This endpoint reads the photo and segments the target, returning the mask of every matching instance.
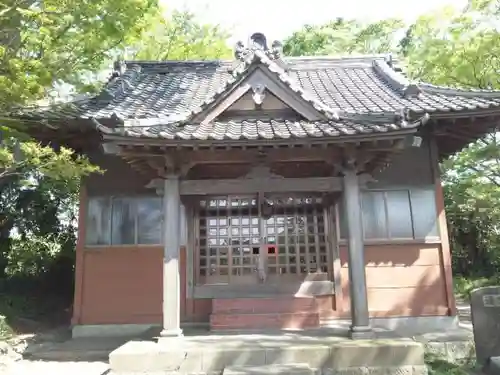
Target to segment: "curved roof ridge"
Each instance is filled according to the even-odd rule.
[[[370,62],[375,59],[386,59],[391,53],[380,53],[378,54],[355,54],[343,55],[339,54],[335,55],[322,55],[300,56],[283,56],[282,59],[288,62],[319,60],[321,61],[342,62],[357,61]],[[217,59],[195,60],[124,60],[123,63],[126,66],[138,65],[143,67],[152,66],[150,67],[158,66],[181,65],[191,66],[194,65],[220,65],[229,66],[234,63],[236,59]]]
[[[414,117],[410,109],[406,108],[401,108],[400,111],[394,112],[381,112],[377,113],[375,112],[359,114],[345,113],[339,113],[339,119],[344,120],[361,123],[374,124],[381,124],[394,123],[406,128],[407,127],[411,127],[423,125],[429,120],[430,116],[428,113],[420,114],[418,118]]]
[[[330,55],[321,55],[299,56],[286,56],[286,59],[291,61],[296,60],[312,60],[316,59],[325,60],[357,60],[361,59],[365,60],[382,59],[388,58],[386,57],[392,54],[388,52],[387,53],[369,54],[362,54],[364,53],[357,54],[348,54],[344,55],[340,54]]]
[[[375,72],[381,76],[391,86],[395,89],[403,94],[405,98],[418,96],[422,91],[418,85],[412,82],[405,76],[401,73],[395,70],[384,60],[373,60],[372,65]]]
[[[493,98],[500,99],[500,90],[488,89],[466,88],[458,88],[446,86],[439,85],[435,85],[428,83],[423,82],[419,82],[418,85],[424,92],[428,93],[444,95],[451,96],[460,96],[470,98],[475,98],[479,97],[484,98]]]
[[[409,79],[402,73],[397,71],[384,60],[373,60],[373,67],[377,73],[383,77],[392,87],[401,92],[406,97],[415,97],[422,93],[426,93],[450,96],[460,96],[468,98],[474,98],[478,97],[487,98],[500,98],[500,90],[469,88],[458,88],[441,85],[436,85],[419,81],[413,81]]]

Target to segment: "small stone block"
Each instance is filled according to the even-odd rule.
[[[483,370],[485,374],[490,375],[496,375],[500,374],[500,357],[492,357],[485,366]]]
[[[274,365],[256,366],[226,367],[223,372],[223,375],[314,375],[315,371],[306,364],[289,364],[285,365],[275,364]]]
[[[424,349],[422,344],[410,340],[400,339],[395,340],[358,340],[343,342],[331,346],[331,352],[330,356],[323,366],[326,368],[350,368],[363,366],[372,367],[395,367],[424,365]]]
[[[266,365],[266,351],[262,348],[246,348],[234,349],[226,348],[228,349],[219,348],[219,350],[207,350],[203,351],[203,362],[202,367],[204,372],[220,371],[226,368],[249,366],[257,367]]]
[[[176,371],[180,373],[194,373],[202,371],[202,357],[201,352],[189,352],[182,345],[172,346],[168,346],[146,341],[130,341],[109,354],[109,361],[111,370],[117,373],[129,373],[133,372],[144,373],[162,371]]]
[[[289,347],[285,346],[281,348],[268,348],[266,351],[266,365],[272,365],[278,363],[300,363],[308,365],[311,368],[321,368],[329,359],[331,351],[329,346],[324,345],[304,346],[295,345],[297,346]]]

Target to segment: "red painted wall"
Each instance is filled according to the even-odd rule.
[[[447,315],[449,311],[444,280],[444,271],[441,259],[441,244],[406,244],[404,245],[365,245],[365,265],[370,316],[410,316]],[[342,311],[350,310],[347,249],[344,245],[340,249],[341,267],[342,297],[338,302]]]

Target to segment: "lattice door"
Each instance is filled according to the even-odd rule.
[[[331,262],[327,246],[325,224],[326,212],[323,206],[321,197],[302,197],[276,196],[264,200],[270,212],[265,219],[265,240],[267,244],[276,244],[277,253],[273,256],[269,255],[267,259],[268,280],[279,278],[302,279],[306,276],[313,273],[328,275],[330,271],[329,266]]]
[[[200,201],[199,212],[199,284],[221,284],[232,282],[255,283],[255,273],[258,260],[260,244],[259,213],[257,197],[226,196],[228,197],[215,197]]]
[[[289,280],[300,280],[312,273],[328,275],[329,271],[330,258],[326,243],[325,224],[325,211],[320,197],[266,197],[260,201],[257,196],[227,196],[204,199],[200,201],[198,216],[198,228],[199,232],[197,268],[197,284],[238,284],[277,283]]]

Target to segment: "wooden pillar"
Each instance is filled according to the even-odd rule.
[[[179,186],[179,177],[176,175],[169,175],[164,181],[163,197],[164,213],[164,247],[163,270],[163,329],[161,333],[161,337],[177,337],[183,335],[180,326],[180,300],[181,296],[180,269],[180,222],[181,218]]]
[[[438,225],[439,234],[441,242],[441,262],[444,273],[444,278],[447,301],[450,316],[456,316],[457,312],[452,273],[452,267],[450,243],[445,209],[444,194],[441,180],[439,164],[439,158],[435,136],[431,135],[429,143],[429,155],[431,162],[431,170],[435,187],[435,196]]]
[[[373,332],[370,323],[367,295],[365,265],[364,262],[364,239],[362,227],[362,217],[360,197],[359,177],[355,168],[350,166],[344,170],[343,187],[343,195],[346,218],[348,253],[349,284],[350,292],[351,313],[352,323],[350,329],[350,337],[354,339],[373,338]]]

